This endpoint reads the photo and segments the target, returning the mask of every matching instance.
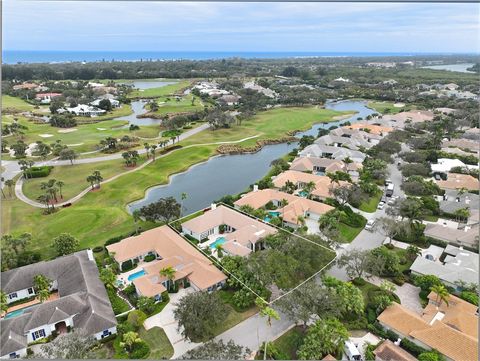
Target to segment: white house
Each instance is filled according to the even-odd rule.
[[[102,115],[106,113],[106,111],[92,106],[83,104],[80,104],[75,107],[67,108],[63,110],[63,112],[67,112],[80,116],[94,117]]]

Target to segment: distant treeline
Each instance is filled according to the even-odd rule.
[[[26,64],[2,64],[2,80],[17,80],[21,81],[34,80],[67,80],[118,79],[173,78],[213,78],[239,76],[252,76],[256,77],[277,75],[281,75],[285,67],[293,66],[310,71],[317,67],[329,68],[333,63],[337,66],[360,66],[368,62],[386,62],[425,61],[440,60],[447,62],[477,62],[479,57],[469,56],[438,56],[390,57],[336,57],[314,58],[258,59],[244,59],[236,58],[213,60],[191,60],[116,62],[100,62],[84,63],[80,62],[47,64],[36,63]]]

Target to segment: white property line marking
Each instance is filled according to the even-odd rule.
[[[334,258],[318,271],[306,279],[298,285],[284,294],[271,301],[266,300],[241,280],[234,274],[228,270],[213,256],[208,254],[201,248],[197,245],[193,244],[187,240],[191,244],[204,255],[209,259],[210,259],[216,264],[225,272],[231,276],[243,286],[263,301],[267,305],[271,305],[278,300],[294,291],[316,276],[329,266],[338,258],[335,250],[312,241],[300,235],[298,235],[274,225],[268,223],[268,225],[277,229],[281,232],[284,232],[316,245],[317,246],[335,254]],[[219,205],[222,205],[239,213],[254,219],[262,223],[267,223],[254,216],[240,210],[232,207],[220,201]],[[192,215],[203,211],[204,210],[199,210],[169,223],[168,226],[185,239],[178,230],[170,224],[179,222],[184,219],[189,217]],[[204,215],[202,214],[198,216]]]

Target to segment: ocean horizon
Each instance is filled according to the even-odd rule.
[[[439,55],[475,55],[477,54],[433,53],[395,52],[265,52],[231,51],[220,52],[218,51],[61,51],[57,50],[43,51],[15,50],[2,50],[2,64],[30,63],[64,63],[69,62],[134,61],[171,60],[202,60],[235,58],[258,59],[267,59],[321,57],[397,57]]]

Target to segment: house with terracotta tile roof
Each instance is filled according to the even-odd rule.
[[[182,233],[190,236],[200,241],[210,238],[216,240],[221,243],[224,252],[230,255],[234,255],[245,256],[253,252],[264,248],[262,241],[266,236],[274,234],[278,231],[271,226],[223,205],[217,206],[212,204],[212,209],[199,216],[188,221],[182,224]]]
[[[302,224],[301,218],[307,219],[318,220],[321,216],[329,211],[335,209],[331,206],[326,204],[273,189],[264,189],[250,192],[244,195],[238,200],[234,204],[237,209],[247,204],[255,209],[261,208],[270,203],[277,207],[276,211],[285,224],[293,228],[295,228]]]
[[[311,193],[312,199],[323,200],[331,197],[331,193],[334,188],[340,186],[348,185],[349,183],[345,181],[340,181],[338,184],[334,182],[327,176],[321,176],[292,170],[288,170],[282,173],[281,173],[274,178],[273,181],[274,188],[281,189],[285,186],[287,182],[292,182],[296,186],[297,192],[295,193],[301,194],[302,190],[308,183],[312,182],[315,186]]]
[[[375,356],[375,361],[416,361],[417,359],[409,353],[398,346],[391,341],[386,338],[373,352]]]
[[[354,162],[350,163],[346,163],[339,159],[332,159],[319,157],[306,156],[295,158],[291,164],[290,169],[295,171],[306,172],[319,175],[326,175],[326,173],[334,173],[338,171],[347,173],[353,178],[351,179],[356,179],[359,175],[359,171],[362,167],[362,164]]]
[[[345,147],[328,145],[324,144],[315,143],[306,147],[301,151],[299,152],[299,156],[304,157],[314,157],[344,160],[347,158],[351,159],[353,162],[362,163],[366,156],[361,151],[349,149]]]
[[[472,176],[467,174],[451,173],[447,173],[447,180],[436,180],[437,185],[442,189],[460,189],[464,188],[468,190],[473,190],[478,191],[480,188],[480,183],[478,179]]]
[[[133,264],[142,264],[139,272],[144,273],[132,281],[139,295],[161,299],[162,292],[166,291],[169,285],[166,277],[160,275],[160,270],[171,266],[175,271],[174,281],[180,285],[186,287],[190,286],[197,290],[211,291],[220,288],[224,285],[227,278],[220,270],[215,267],[209,259],[172,229],[166,225],[146,231],[139,235],[130,237],[106,247],[120,267],[126,262],[133,262]],[[144,261],[148,255],[155,255],[155,260],[151,262]]]
[[[50,103],[52,99],[62,96],[62,94],[60,93],[37,93],[35,97],[36,100],[39,101],[44,104],[48,104]]]
[[[448,296],[448,305],[445,301],[439,302],[433,292],[428,295],[429,300],[428,304],[420,315],[398,304],[394,303],[382,312],[377,318],[382,326],[393,331],[398,334],[400,338],[406,338],[418,345],[427,349],[435,349],[449,360],[460,361],[471,361],[478,360],[478,307],[456,297],[452,295]]]
[[[345,129],[357,130],[361,131],[370,135],[373,134],[383,137],[394,130],[392,127],[390,127],[378,125],[366,123],[353,123],[353,124],[339,128],[337,129],[347,128]],[[369,136],[367,135],[363,135],[367,137]]]

